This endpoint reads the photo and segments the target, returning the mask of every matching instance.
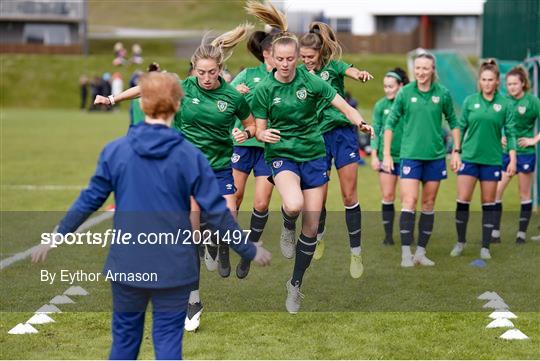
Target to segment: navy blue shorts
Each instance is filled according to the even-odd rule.
[[[331,169],[333,158],[337,170],[351,163],[360,163],[361,159],[359,153],[358,138],[358,134],[356,130],[356,126],[346,126],[342,127],[339,127],[323,134],[326,148],[326,158],[327,170]]]
[[[253,146],[235,146],[233,152],[231,159],[232,168],[243,172],[249,174],[253,171],[255,177],[264,176],[269,177],[272,173],[270,167],[265,163],[264,156],[264,148]]]
[[[223,196],[233,194],[236,192],[236,188],[234,185],[234,179],[232,173],[232,168],[224,168],[226,169],[214,170],[215,175],[219,185],[220,194]]]
[[[517,173],[530,173],[534,172],[536,163],[536,154],[517,154]],[[502,168],[505,172],[507,168],[510,161],[509,155],[503,152],[503,166]]]
[[[400,177],[403,179],[417,179],[423,182],[432,181],[439,181],[447,178],[446,162],[444,157],[443,159],[429,160],[423,160],[401,159],[401,166]]]
[[[462,175],[466,175],[474,177],[481,181],[499,181],[501,178],[501,166],[486,165],[464,161],[463,161],[460,168],[458,172],[458,176]]]
[[[285,158],[277,158],[272,160],[271,162],[273,177],[283,171],[291,171],[300,177],[300,185],[302,190],[315,188],[325,184],[329,181],[326,165],[326,157],[322,157],[314,160],[303,162],[298,162]]]
[[[380,167],[379,172],[383,173],[390,174],[397,176],[400,176],[400,163],[398,162],[394,162],[393,165],[394,165],[394,169],[393,170],[389,172],[383,169],[381,163],[381,169]]]

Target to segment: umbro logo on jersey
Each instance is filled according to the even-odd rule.
[[[260,82],[261,78],[260,77],[256,77],[252,79],[254,80],[253,81],[256,83]]]
[[[234,152],[231,158],[231,162],[233,163],[237,163],[240,160],[241,156],[239,154],[235,153]]]
[[[320,75],[321,79],[325,80],[325,81],[329,79],[329,75],[328,71],[323,71]]]
[[[281,103],[281,98],[279,97],[275,97],[273,100],[273,104],[277,104]]]
[[[476,109],[479,109],[480,108],[480,104],[479,103],[475,103],[477,104],[474,104],[474,108]]]
[[[307,93],[306,89],[301,89],[296,92],[296,95],[299,100],[303,100],[306,99],[307,95]]]
[[[412,97],[411,100],[412,103],[416,103],[417,102],[417,98],[416,97]]]
[[[496,112],[498,112],[502,109],[502,105],[500,104],[495,104],[494,103],[493,108]]]
[[[283,164],[283,161],[281,160],[277,161],[274,161],[272,164],[273,168],[279,169]]]
[[[405,165],[402,169],[404,175],[408,175],[410,173],[411,169],[411,167],[406,166]]]
[[[217,104],[218,109],[220,112],[224,112],[227,108],[228,107],[228,103],[224,101],[218,101]]]
[[[526,107],[524,106],[518,106],[518,112],[520,115],[524,115],[526,111]]]
[[[200,102],[201,101],[197,98],[193,98],[192,101],[193,104],[199,104]]]
[[[432,96],[432,101],[434,104],[438,104],[440,101],[440,97],[436,96]]]
[[[390,109],[384,109],[383,113],[386,115],[390,113]]]
[[[356,157],[356,153],[354,152],[352,152],[349,154],[350,158],[355,158]]]

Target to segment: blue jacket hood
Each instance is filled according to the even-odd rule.
[[[143,122],[129,128],[127,136],[129,143],[135,152],[141,157],[158,159],[166,157],[174,147],[183,141],[183,137],[173,129],[165,125],[157,124],[150,124]]]

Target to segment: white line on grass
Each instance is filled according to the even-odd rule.
[[[2,188],[8,190],[15,190],[38,191],[43,191],[41,190],[50,191],[76,190],[82,190],[87,186],[73,185],[3,185]]]
[[[8,267],[14,263],[25,259],[31,255],[40,245],[39,244],[22,252],[17,253],[10,257],[4,259],[0,261],[0,271]],[[75,232],[83,232],[100,223],[104,221],[113,217],[114,213],[109,211],[89,219],[80,226]]]

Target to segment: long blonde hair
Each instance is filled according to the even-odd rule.
[[[225,61],[230,58],[233,52],[233,48],[244,39],[246,38],[249,33],[253,28],[253,25],[246,23],[238,26],[234,29],[223,34],[208,43],[208,32],[202,39],[201,44],[194,53],[191,58],[191,63],[193,68],[200,59],[214,59],[221,70]]]
[[[271,3],[265,4],[253,0],[249,0],[246,4],[245,8],[248,14],[254,16],[267,25],[278,29],[279,33],[275,34],[272,43],[272,52],[274,49],[275,45],[283,45],[294,44],[298,50],[298,38],[292,33],[288,32],[288,23],[284,14],[280,11]]]
[[[338,41],[334,30],[328,25],[322,22],[312,22],[309,27],[309,33],[305,34],[300,40],[300,47],[305,47],[319,51],[320,57],[320,65],[323,66],[327,65],[332,59],[337,59],[341,58],[342,52],[342,48]]]

